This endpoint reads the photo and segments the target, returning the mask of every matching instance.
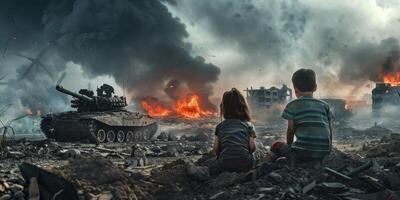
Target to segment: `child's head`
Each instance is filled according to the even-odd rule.
[[[226,119],[238,119],[246,121],[250,121],[250,114],[249,109],[244,97],[240,92],[240,91],[233,87],[230,91],[226,91],[223,95],[222,101],[220,106],[221,112],[221,116],[222,116]]]
[[[314,91],[315,92],[317,88],[316,79],[316,75],[314,71],[310,69],[299,69],[294,73],[292,77],[292,81],[295,91],[295,93],[297,97],[301,96],[305,96],[312,95]]]

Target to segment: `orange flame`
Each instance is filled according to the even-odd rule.
[[[216,115],[213,111],[205,109],[201,107],[200,98],[197,94],[192,94],[185,97],[179,98],[173,105],[168,108],[163,106],[157,101],[152,101],[152,99],[145,99],[141,101],[141,106],[147,111],[150,116],[159,117],[165,117],[175,115],[180,116],[186,118],[193,119],[205,117],[210,117]]]
[[[203,110],[201,109],[199,101],[201,101],[200,100],[199,96],[194,94],[187,97],[186,99],[184,98],[179,99],[176,104],[176,112],[183,116],[187,118],[198,118],[206,116],[209,116],[213,114],[211,111]]]
[[[400,85],[400,72],[398,72],[395,74],[386,73],[382,74],[382,78],[384,83],[388,83],[392,85]]]
[[[145,101],[147,100],[142,100],[141,102],[141,106],[147,111],[150,116],[159,117],[167,116],[170,115],[171,111],[165,108],[164,108],[160,105],[155,103],[151,104],[152,103]]]

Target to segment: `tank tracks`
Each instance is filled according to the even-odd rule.
[[[85,124],[91,135],[95,137],[99,143],[115,143],[113,142],[122,143],[126,143],[146,141],[150,140],[153,136],[157,130],[157,124],[155,123],[147,126],[141,127],[117,127],[109,126],[97,122],[92,120],[87,120]]]
[[[153,137],[157,130],[157,123],[153,123],[149,125],[145,126],[137,127],[126,127],[110,126],[98,122],[93,120],[82,120],[78,122],[90,133],[87,137],[89,140],[87,141],[97,141],[97,143],[133,143],[138,142],[149,141]],[[52,138],[51,136],[55,129],[52,125],[52,118],[44,118],[41,122],[41,129],[48,138]],[[68,133],[60,133],[65,135],[66,139],[68,137]],[[82,142],[81,140],[76,142]]]

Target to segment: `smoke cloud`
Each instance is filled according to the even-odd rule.
[[[248,86],[289,83],[292,72],[301,67],[313,68],[319,76],[319,94],[326,96],[342,96],[354,95],[356,90],[361,90],[364,85],[370,81],[377,81],[380,73],[385,62],[393,50],[398,49],[398,44],[400,29],[396,28],[400,23],[399,4],[393,1],[354,1],[350,2],[340,1],[325,1],[322,6],[319,1],[308,0],[282,1],[261,1],[257,0],[239,1],[226,0],[214,1],[192,1],[188,0],[169,5],[174,14],[183,20],[188,26],[189,33],[206,36],[207,40],[191,34],[190,39],[197,46],[209,48],[195,49],[203,54],[208,54],[207,58],[222,67],[221,88],[226,88],[229,84],[241,83],[241,88]]]
[[[184,39],[188,37],[184,24],[172,16],[163,3],[157,0],[136,1],[132,0],[100,0],[96,1],[76,0],[46,0],[27,2],[20,0],[8,0],[0,2],[0,24],[2,28],[0,32],[2,48],[2,61],[4,66],[0,73],[11,73],[14,69],[17,74],[8,79],[9,86],[3,89],[4,93],[13,94],[13,99],[3,101],[20,101],[24,107],[41,110],[44,106],[48,112],[56,96],[53,87],[58,76],[64,71],[67,62],[72,62],[82,66],[83,72],[90,78],[106,75],[112,76],[117,84],[123,87],[136,98],[152,95],[156,96],[164,94],[164,87],[170,80],[177,80],[187,86],[189,90],[205,96],[207,100],[212,91],[212,83],[216,82],[220,73],[220,69],[214,65],[206,62],[204,58],[191,55],[191,44]],[[32,64],[30,60],[21,56],[27,56],[38,60],[47,66],[36,64],[30,71],[26,71]],[[66,98],[60,98],[63,105],[67,104]],[[21,91],[14,94],[12,90]]]

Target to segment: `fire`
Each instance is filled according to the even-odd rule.
[[[162,107],[162,106],[157,103],[152,103],[148,101],[144,100],[141,101],[141,106],[147,111],[150,116],[159,117],[167,116],[171,114],[171,111],[167,109]]]
[[[190,118],[198,118],[206,116],[209,116],[213,114],[211,111],[203,110],[201,109],[199,101],[201,101],[200,100],[199,96],[195,95],[191,95],[186,98],[180,99],[178,100],[175,107],[176,107],[177,114],[178,113],[185,117]]]
[[[141,103],[142,107],[147,111],[150,116],[159,117],[174,116],[178,116],[191,119],[213,116],[217,114],[211,110],[203,109],[200,102],[200,96],[195,94],[190,94],[180,98],[173,103],[167,108],[166,106],[162,106],[160,102],[156,101],[152,98],[147,98],[142,100]]]
[[[42,115],[42,111],[40,110],[35,111],[37,112],[33,112],[31,108],[25,108],[25,114],[31,116],[41,116]]]
[[[29,115],[33,115],[33,113],[31,109],[29,108],[28,107],[25,111],[26,114]]]
[[[398,72],[394,74],[386,73],[382,74],[382,79],[384,83],[388,83],[392,85],[400,85],[400,72]]]

